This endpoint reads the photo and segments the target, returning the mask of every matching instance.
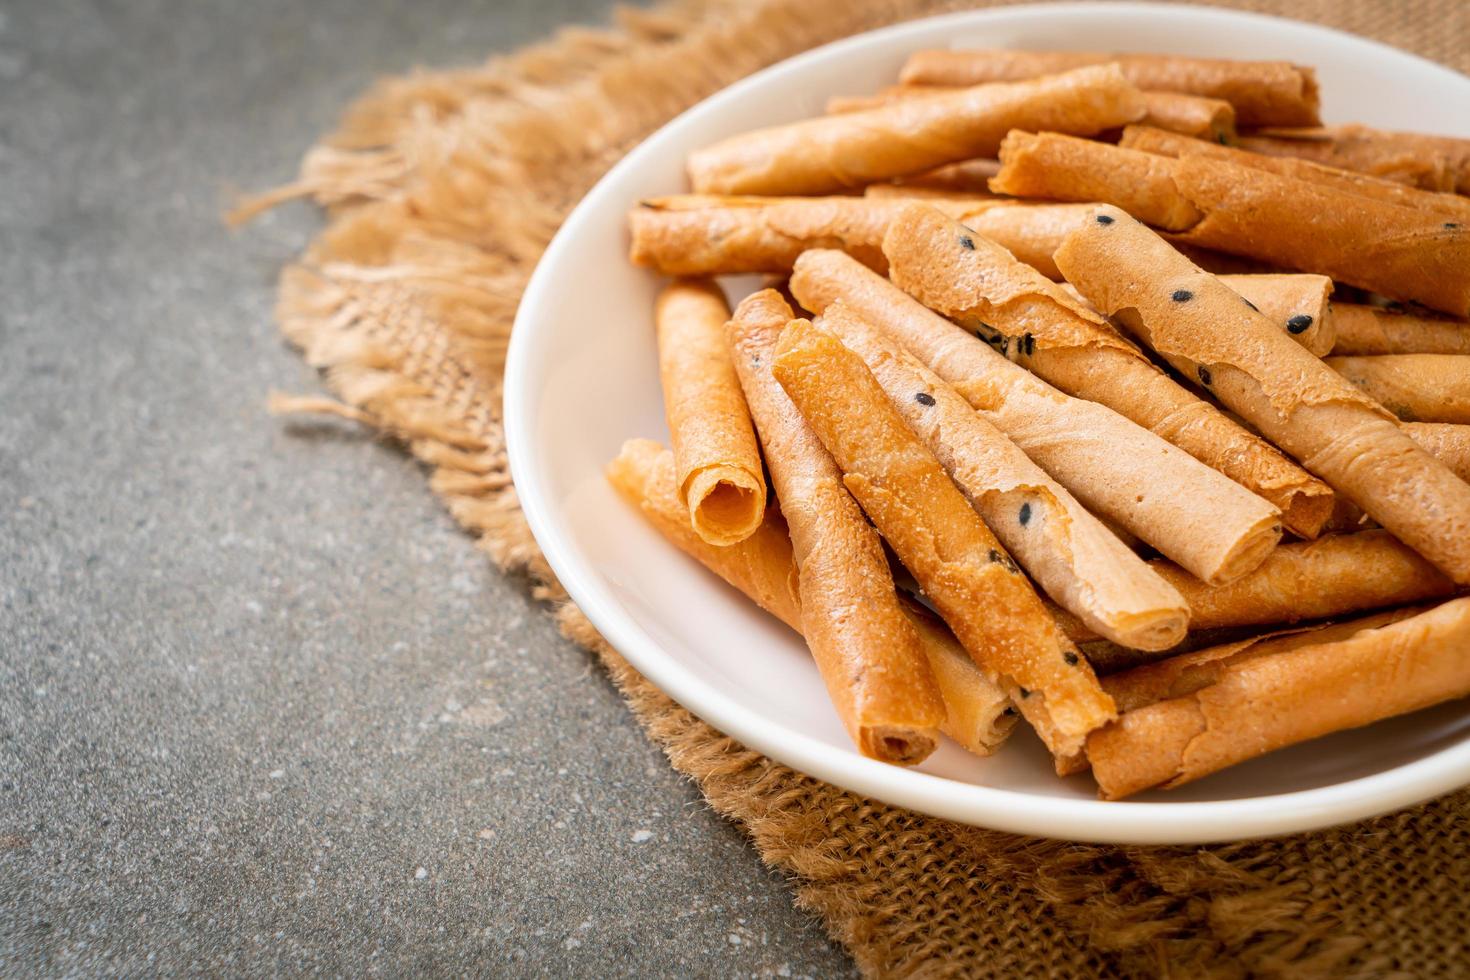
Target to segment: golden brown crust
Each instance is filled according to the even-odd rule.
[[[1281,268],[1326,274],[1337,280],[1461,316],[1470,311],[1470,225],[1442,221],[1442,216],[1344,192],[1335,188],[1200,156],[1169,157],[1053,134],[1012,133],[1001,147],[1002,172],[990,183],[994,190],[1025,196],[1111,203],[1155,227],[1178,233],[1176,240],[1264,260]]]
[[[1190,610],[1192,631],[1259,625],[1271,625],[1325,618],[1449,596],[1457,588],[1442,572],[1386,531],[1376,529],[1347,534],[1328,534],[1315,541],[1282,543],[1255,571],[1233,582],[1216,586],[1204,584],[1180,567],[1163,559],[1150,562],[1151,567],[1183,596]],[[1065,631],[1079,643],[1095,640],[1099,636],[1079,620],[1063,615],[1057,616]]]
[[[1067,396],[1003,357],[969,333],[922,306],[890,283],[839,252],[816,250],[803,254],[795,267],[790,286],[803,305],[819,314],[839,299],[921,360],[1099,517],[1138,536],[1202,578],[1215,578],[1242,538],[1256,536],[1260,525],[1219,522],[1214,515],[1238,513],[1240,496],[1258,500],[1218,472],[1104,406]],[[1261,519],[1266,527],[1275,523],[1269,514]]]
[[[1470,482],[1470,425],[1459,425],[1439,423],[1404,423],[1401,428],[1415,441],[1447,466],[1463,480]]]
[[[609,483],[666,538],[797,632],[802,630],[799,577],[786,525],[777,507],[768,509],[761,527],[749,537],[730,547],[713,547],[694,534],[683,517],[683,509],[675,493],[672,454],[651,440],[629,440],[606,470]],[[914,627],[945,704],[946,718],[940,729],[969,751],[988,756],[1006,740],[1017,719],[1006,694],[984,677],[949,631],[925,608],[899,595],[900,606]]]
[[[1219,159],[1236,164],[1322,184],[1347,192],[1417,209],[1445,215],[1449,220],[1470,219],[1470,201],[1456,195],[1427,191],[1398,182],[1325,165],[1301,158],[1271,156],[1205,141],[1143,125],[1127,126],[1119,143],[1122,147],[1175,157],[1195,155]]]
[[[1090,302],[1188,376],[1197,377],[1217,398],[1455,580],[1470,583],[1470,487],[1404,435],[1385,410],[1283,334],[1220,281],[1197,268],[1156,235],[1115,207],[1100,207],[1097,219],[1071,235],[1055,258],[1061,269]]]
[[[1325,358],[1325,362],[1354,385],[1403,420],[1413,422],[1470,423],[1470,356],[1452,354],[1394,354],[1374,356],[1337,356]]]
[[[1102,319],[1036,270],[1017,261],[1006,249],[930,208],[915,204],[895,216],[883,241],[892,281],[926,306],[987,341],[1000,352],[1068,394],[1105,405],[1174,444],[1278,508],[1288,527],[1305,537],[1313,537],[1332,512],[1332,491],[1265,442],[1160,372],[1150,360]],[[1251,568],[1227,559],[1217,578],[1224,581],[1243,574]],[[1241,521],[1247,511],[1259,517],[1270,512],[1258,502],[1241,495]],[[1258,542],[1242,538],[1241,554],[1257,562],[1264,556]],[[1257,533],[1270,535],[1269,524]]]
[[[1223,100],[1233,105],[1239,124],[1253,126],[1317,126],[1320,98],[1313,69],[1282,62],[1189,58],[1169,55],[997,50],[925,50],[912,54],[900,74],[901,83],[928,85],[970,85],[984,82],[1027,78],[1084,65],[1117,62],[1131,83],[1147,91],[1177,92]]]
[[[1043,590],[1100,634],[1120,643],[1153,650],[1167,649],[1182,639],[1188,624],[1183,600],[1135,554],[947,384],[839,301],[828,307],[819,322],[862,358],[894,407],[945,468],[992,531]],[[916,401],[915,392],[927,392],[929,401]],[[1024,508],[1026,523],[1018,519]]]
[[[1343,303],[1332,303],[1332,315],[1336,336],[1332,353],[1343,356],[1422,353],[1447,354],[1470,354],[1470,323],[1464,320],[1392,311],[1373,306]]]
[[[644,201],[628,213],[632,262],[670,276],[788,273],[798,254],[810,248],[837,248],[880,272],[887,270],[880,243],[889,222],[905,205],[904,200],[845,196],[800,198],[681,195]],[[934,202],[947,213],[967,217],[1003,203],[998,199],[958,199]]]
[[[1332,630],[1330,639],[1288,649],[1229,659],[1210,670],[1209,683],[1182,695],[1142,706],[1089,737],[1086,749],[1103,798],[1118,799],[1152,787],[1172,788],[1279,748],[1470,694],[1470,598],[1461,598],[1405,619],[1383,624],[1383,616]],[[1178,681],[1186,689],[1193,685],[1187,677]]]
[[[1176,162],[1170,158],[1053,133],[1033,133],[1016,130],[1007,135],[1000,148],[1001,171],[989,183],[993,191],[1018,197],[1046,198],[1063,201],[1115,203],[1152,226],[1171,231],[1184,231],[1197,225],[1204,214],[1180,193],[1173,179]]]
[[[1415,185],[1427,190],[1470,194],[1470,139],[1386,131],[1355,124],[1313,129],[1273,129],[1255,135],[1243,143],[1251,150],[1261,153],[1301,157],[1339,168],[1367,173]]]
[[[688,165],[692,187],[698,192],[732,194],[822,194],[921,172],[946,163],[993,155],[1007,130],[1023,126],[1089,134],[1139,119],[1145,112],[1141,94],[1112,66],[1098,66],[1031,81],[976,87],[930,98],[905,100],[866,111],[818,118],[742,134],[691,154]]]
[[[979,666],[1013,697],[1016,706],[1055,754],[1074,754],[1090,731],[1115,716],[1091,669],[1057,627],[1023,574],[941,467],[892,406],[860,357],[829,333],[804,320],[793,320],[782,335],[773,373],[842,470],[844,482]]]
[[[667,421],[677,462],[678,494],[686,505],[691,526],[700,537],[714,545],[732,545],[760,527],[765,505],[765,479],[751,419],[723,337],[723,326],[730,313],[724,295],[714,283],[693,280],[675,282],[662,291],[656,303],[655,316],[661,380]]]
[[[1318,273],[1398,299],[1415,301],[1459,317],[1470,313],[1470,224],[1442,221],[1442,216],[1342,192],[1326,186],[1199,157],[1178,159],[1173,179],[1183,195],[1206,215],[1188,231],[1187,239],[1210,248],[1252,255],[1286,268]]]
[[[766,289],[743,300],[725,330],[791,536],[799,577],[803,631],[834,703],[856,745],[868,756],[907,765],[920,761],[935,748],[934,733],[944,718],[944,708],[915,631],[897,605],[894,585],[880,543],[842,483],[835,464],[772,377],[771,362],[776,338],[792,312],[775,291]]]

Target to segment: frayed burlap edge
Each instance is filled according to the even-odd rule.
[[[429,468],[432,487],[502,569],[525,573],[569,638],[597,653],[640,721],[678,769],[695,779],[713,807],[745,828],[765,861],[790,875],[800,905],[814,913],[870,975],[1454,976],[1470,969],[1461,929],[1470,916],[1466,793],[1348,828],[1281,840],[1199,848],[1117,848],[1038,840],[963,827],[860,798],[780,766],[711,729],[657,691],[602,640],[557,584],[528,531],[510,481],[500,424],[501,380],[510,325],[525,280],[561,218],[602,172],[637,140],[690,104],[757,68],[826,40],[946,7],[923,0],[705,0],[619,13],[615,30],[568,30],[546,43],[469,70],[422,73],[381,83],[350,110],[339,129],[306,155],[298,182],[241,205],[238,220],[295,197],[309,197],[328,211],[331,223],[280,282],[281,330],[321,372],[340,401],[277,396],[274,409],[335,412],[400,438]],[[1464,53],[1470,33],[1453,0],[1415,4],[1429,51]],[[1406,43],[1394,5],[1348,2],[1318,17]],[[1441,28],[1459,16],[1459,48]],[[1247,1],[1231,5],[1268,9],[1281,5]]]

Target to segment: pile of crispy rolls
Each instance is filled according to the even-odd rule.
[[[977,50],[916,52],[880,94],[833,99],[825,116],[735,136],[689,156],[690,193],[637,202],[629,214],[632,262],[671,278],[653,312],[671,448],[634,438],[606,468],[609,482],[666,538],[804,637],[838,716],[862,755],[902,766],[924,761],[944,734],[981,757],[999,750],[1020,718],[1043,740],[1062,776],[1090,770],[1105,800],[1184,784],[1275,749],[1468,695],[1470,688],[1470,369],[1470,140],[1321,124],[1315,72],[1295,64],[1159,56]],[[732,310],[715,277],[756,273],[771,279]]]

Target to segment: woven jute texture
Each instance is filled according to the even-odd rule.
[[[292,197],[308,196],[328,211],[328,227],[280,280],[279,323],[340,399],[281,399],[285,409],[336,411],[397,437],[426,465],[433,488],[501,568],[523,573],[570,638],[597,653],[642,724],[679,770],[696,780],[712,806],[745,829],[764,860],[789,875],[798,904],[818,916],[867,974],[889,976],[1128,976],[1453,977],[1470,975],[1470,792],[1343,829],[1280,840],[1194,848],[1123,848],[1038,840],[964,827],[866,800],[776,764],[705,725],[658,692],[602,641],[554,580],[523,519],[507,468],[500,418],[502,370],[512,318],[527,277],[564,215],[610,165],[645,135],[683,109],[755,69],[840,36],[955,6],[918,0],[700,0],[617,14],[614,29],[568,30],[546,43],[468,70],[420,73],[381,82],[348,111],[338,129],[307,154],[297,183],[242,205],[237,219]],[[1348,29],[1470,71],[1470,4],[1463,0],[1246,0],[1225,5],[1279,13]]]

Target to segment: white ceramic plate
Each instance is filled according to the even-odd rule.
[[[573,598],[607,639],[650,680],[706,722],[779,761],[858,793],[954,820],[1020,833],[1098,842],[1192,843],[1302,831],[1389,811],[1470,783],[1470,708],[1453,704],[1293,747],[1176,790],[1113,803],[1099,802],[1090,778],[1057,779],[1041,744],[1024,728],[993,758],[979,760],[948,742],[918,769],[901,769],[862,758],[847,740],[801,639],[663,540],[610,490],[600,472],[627,437],[644,436],[666,441],[651,317],[658,277],[628,265],[624,213],[639,198],[683,191],[686,153],[735,133],[819,114],[830,95],[868,93],[893,81],[906,55],[924,47],[1004,47],[1138,51],[1293,61],[1318,66],[1328,119],[1470,136],[1470,78],[1385,46],[1304,23],[1220,10],[1157,5],[1088,3],[979,11],[908,23],[838,42],[776,65],[717,94],[663,127],[610,171],[570,216],[541,260],[522,301],[510,347],[505,405],[510,460],[521,503],[546,557]]]

